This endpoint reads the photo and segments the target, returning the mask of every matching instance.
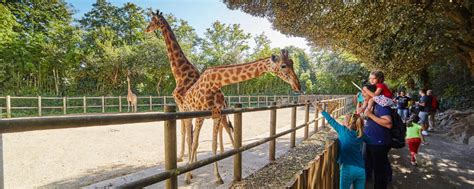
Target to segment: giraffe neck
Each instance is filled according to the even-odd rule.
[[[172,72],[177,83],[177,86],[185,85],[190,83],[194,83],[199,77],[199,73],[197,69],[190,63],[184,54],[172,30],[167,21],[163,18],[164,25],[161,29],[167,48],[167,53],[171,66]]]
[[[256,78],[264,74],[273,70],[272,63],[269,58],[264,58],[253,62],[241,64],[225,66],[220,66],[208,69],[201,77],[209,77],[205,79],[207,79],[211,82],[216,84],[221,87],[241,82]]]
[[[131,93],[131,89],[130,80],[127,75],[128,90],[128,93]]]

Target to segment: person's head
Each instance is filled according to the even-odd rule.
[[[369,91],[374,92],[376,91],[376,86],[374,85],[365,85],[365,86]],[[363,91],[362,94],[364,98],[365,99],[369,99],[371,98],[368,94]]]
[[[421,96],[425,96],[427,92],[427,90],[426,89],[423,89],[419,90],[419,95]]]
[[[384,75],[382,71],[372,71],[369,76],[369,80],[370,84],[374,85],[379,83],[383,83],[384,81]]]
[[[407,124],[405,124],[409,127],[413,126],[413,123],[417,123],[419,122],[419,118],[417,114],[412,114],[408,120],[407,119]]]
[[[426,94],[429,96],[433,95],[433,91],[431,90],[427,90]]]
[[[359,114],[353,113],[351,114],[346,114],[345,117],[343,124],[348,128],[357,132],[357,136],[358,138],[362,137],[363,133],[363,129],[364,123],[363,119],[361,118]]]
[[[404,91],[400,91],[400,96],[405,96],[405,92]]]

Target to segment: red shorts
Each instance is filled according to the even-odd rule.
[[[417,153],[418,151],[418,149],[421,143],[421,138],[410,138],[406,140],[408,144],[409,151],[412,152]]]

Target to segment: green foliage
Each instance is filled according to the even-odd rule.
[[[383,70],[395,89],[407,89],[413,91],[417,88],[433,88],[441,93],[452,99],[466,99],[460,94],[470,94],[472,89],[468,87],[460,87],[438,81],[441,79],[451,78],[447,81],[466,81],[471,87],[474,74],[474,36],[472,35],[473,1],[456,1],[452,2],[440,1],[399,1],[395,2],[387,1],[382,2],[376,1],[338,1],[321,3],[320,1],[293,1],[289,2],[279,1],[244,1],[226,0],[225,2],[230,9],[238,9],[256,16],[265,17],[271,21],[274,27],[283,33],[289,35],[304,37],[315,46],[354,56],[358,63],[371,70]],[[331,91],[326,86],[347,77],[343,75],[345,69],[354,71],[359,69],[356,65],[334,64],[339,66],[332,67],[330,63],[329,72],[321,71],[317,72],[318,80],[315,84],[319,91]],[[446,74],[454,72],[453,60],[459,64],[463,64],[468,73]],[[463,104],[466,100],[457,100],[458,105]],[[343,88],[347,83],[341,82]],[[360,74],[355,74],[348,77],[353,77]]]
[[[104,0],[99,0],[93,6],[76,24],[71,19],[72,9],[62,1],[45,4],[33,2],[0,4],[0,39],[0,86],[2,95],[82,96],[105,95],[125,96],[127,87],[126,76],[130,72],[132,88],[138,95],[170,95],[175,86],[168,60],[165,43],[160,31],[149,34],[143,32],[148,17],[143,9],[132,3],[116,6]],[[165,15],[181,46],[189,60],[201,70],[211,66],[242,63],[269,57],[273,54],[279,54],[281,49],[271,47],[269,38],[263,33],[253,37],[236,24],[230,25],[217,21],[210,25],[203,37],[199,38],[194,29],[187,22],[172,15]],[[328,52],[319,55],[309,54],[300,48],[290,46],[284,48],[289,50],[291,57],[294,62],[294,68],[306,93],[341,93],[353,90],[352,85],[344,85],[345,89],[337,91],[337,85],[359,79],[358,68],[347,62],[355,62],[359,61],[348,53],[332,54]],[[258,78],[224,88],[225,94],[291,94],[290,86],[271,73]],[[254,48],[250,48],[251,41],[255,43]],[[322,77],[327,77],[331,80],[325,81]],[[358,74],[351,74],[352,70]]]

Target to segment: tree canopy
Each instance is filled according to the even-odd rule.
[[[253,15],[265,17],[271,21],[274,27],[283,33],[308,39],[313,45],[339,51],[347,51],[353,54],[370,68],[383,70],[393,77],[418,73],[439,58],[450,55],[460,55],[466,58],[466,63],[470,66],[474,57],[474,39],[472,35],[472,16],[473,6],[471,1],[465,1],[449,3],[442,1],[426,1],[426,3],[378,2],[337,1],[330,3],[321,3],[317,1],[296,1],[286,2],[280,1],[276,2],[266,1],[239,1],[227,0],[225,2],[229,8],[242,10]],[[474,75],[474,68],[470,69]]]

